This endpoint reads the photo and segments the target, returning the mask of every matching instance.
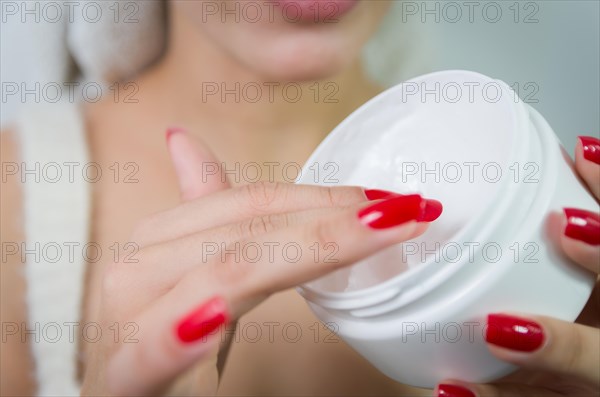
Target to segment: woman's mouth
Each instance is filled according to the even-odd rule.
[[[360,0],[277,0],[281,12],[285,20],[290,22],[317,23],[333,23],[338,22],[340,18],[354,8],[358,4]]]

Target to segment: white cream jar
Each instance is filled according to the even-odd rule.
[[[548,315],[570,321],[575,319],[588,299],[595,279],[593,275],[566,260],[551,240],[560,227],[557,223],[564,206],[598,211],[598,206],[572,171],[570,158],[564,152],[550,126],[534,109],[521,101],[507,84],[476,73],[464,71],[446,71],[423,76],[397,86],[374,98],[349,117],[332,132],[310,158],[298,183],[358,185],[404,193],[416,193],[443,202],[444,212],[419,239],[393,247],[353,266],[302,286],[299,290],[318,317],[381,371],[400,382],[423,387],[432,387],[442,379],[453,378],[476,382],[490,381],[511,371],[513,367],[494,358],[488,351],[484,341],[486,314],[498,312],[518,312]]]

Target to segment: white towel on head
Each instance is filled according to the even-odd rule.
[[[79,79],[102,84],[131,77],[157,59],[163,51],[166,41],[165,4],[163,0],[131,0],[103,1],[85,0],[76,2],[2,2],[2,19],[0,41],[0,52],[2,75],[2,126],[9,122],[22,104],[34,102],[51,102],[44,94],[44,87],[50,84],[63,86],[62,100],[68,100],[68,89],[63,83]]]
[[[109,82],[131,77],[155,60],[161,53],[165,44],[166,34],[164,2],[159,0],[128,1],[122,1],[117,10],[114,2],[86,0],[82,3],[92,3],[102,16],[97,22],[92,22],[81,13],[77,13],[74,22],[69,25],[67,32],[68,46],[73,57],[82,72],[85,79],[100,82]]]

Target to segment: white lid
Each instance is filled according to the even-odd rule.
[[[337,127],[318,148],[308,161],[298,183],[332,185],[330,172],[327,180],[315,180],[314,166],[324,167],[329,163],[335,163],[334,184],[363,186],[405,193],[418,193],[443,203],[444,211],[423,236],[410,242],[393,247],[354,265],[304,285],[299,291],[307,298],[329,307],[355,307],[358,301],[365,303],[389,298],[390,289],[383,288],[392,284],[405,288],[423,280],[423,275],[416,277],[423,267],[429,268],[428,277],[439,278],[458,264],[451,261],[453,248],[475,238],[480,241],[493,231],[493,225],[504,217],[501,209],[506,207],[518,189],[509,166],[528,151],[530,122],[526,110],[514,92],[504,83],[474,72],[462,71],[446,71],[426,75],[406,82],[388,90],[365,104]],[[446,251],[438,261],[431,252],[436,250],[436,243]],[[423,262],[425,248],[429,253]]]

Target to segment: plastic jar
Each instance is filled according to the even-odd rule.
[[[444,212],[420,238],[390,248],[352,266],[300,287],[299,291],[319,318],[383,373],[402,383],[430,388],[445,377],[485,383],[508,373],[515,367],[496,359],[489,353],[484,340],[487,313],[516,312],[546,315],[573,321],[587,302],[596,277],[564,258],[555,242],[563,206],[598,211],[598,205],[572,171],[572,163],[545,119],[531,107],[521,101],[508,85],[480,74],[464,71],[444,71],[416,78],[390,89],[368,102],[344,121],[331,133],[310,158],[298,183],[358,185],[404,193],[417,193],[443,202]]]

